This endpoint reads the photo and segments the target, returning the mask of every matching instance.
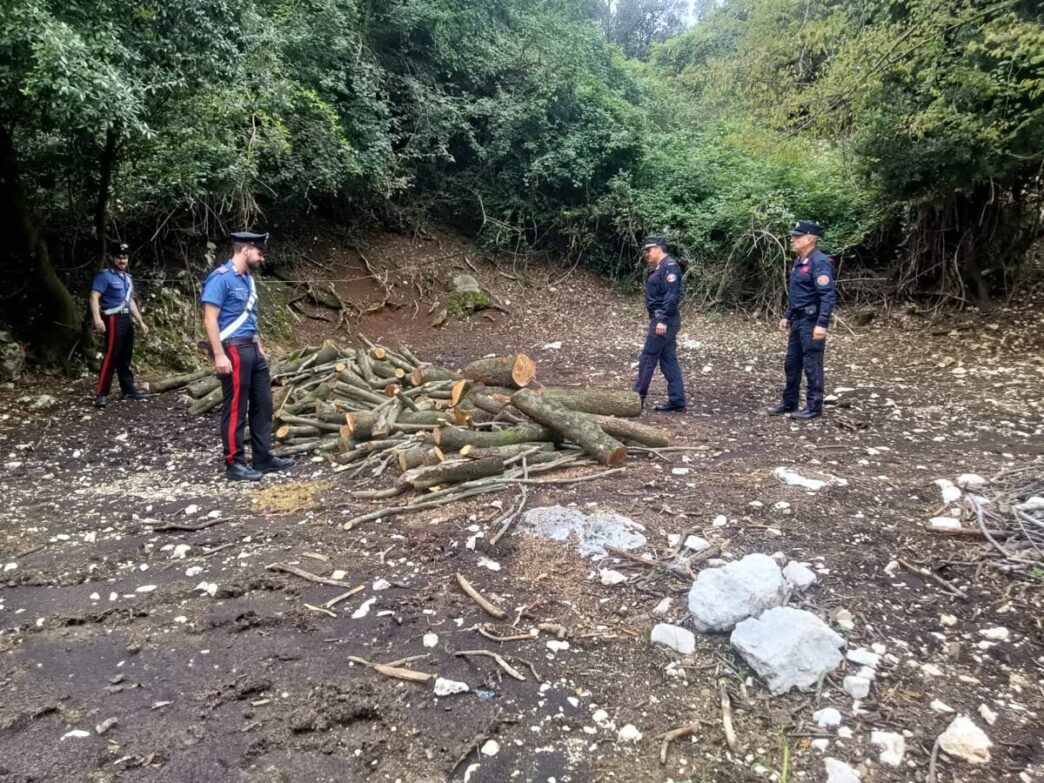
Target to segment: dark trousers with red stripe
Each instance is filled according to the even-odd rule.
[[[105,352],[100,373],[96,387],[96,396],[109,395],[114,373],[118,376],[121,392],[126,395],[135,391],[134,378],[131,368],[134,344],[134,331],[131,319],[129,314],[122,313],[102,316],[107,330],[104,335]]]
[[[796,408],[798,404],[802,372],[803,370],[807,381],[806,406],[809,410],[818,413],[822,411],[824,391],[824,362],[825,340],[814,341],[812,336],[816,321],[814,317],[800,315],[791,321],[785,365],[786,383],[782,403],[789,408]]]
[[[249,419],[253,462],[259,464],[268,461],[270,457],[271,426],[273,411],[270,371],[266,360],[255,343],[242,345],[229,345],[224,349],[232,365],[231,374],[220,376],[224,394],[221,421],[222,440],[226,464],[237,462],[247,464],[244,449],[244,426]]]
[[[660,367],[667,381],[668,389],[668,401],[671,406],[686,407],[686,397],[683,378],[676,351],[676,340],[680,327],[680,320],[675,319],[667,323],[667,332],[658,336],[655,331],[658,322],[654,317],[649,324],[643,350],[639,358],[638,374],[633,388],[643,399],[647,396],[656,368]]]

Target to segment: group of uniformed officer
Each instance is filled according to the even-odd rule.
[[[228,480],[258,481],[267,473],[287,469],[295,462],[272,454],[270,445],[272,412],[271,377],[258,332],[256,273],[266,258],[268,233],[239,232],[230,234],[233,256],[207,274],[201,296],[206,334],[205,347],[223,387],[221,435]],[[768,411],[772,415],[790,414],[792,418],[806,420],[821,416],[823,399],[823,353],[835,299],[835,272],[832,260],[815,246],[823,230],[814,222],[802,220],[788,233],[796,259],[789,278],[787,312],[778,327],[789,335],[785,364],[786,382],[781,403]],[[683,379],[676,351],[676,339],[681,325],[679,307],[683,294],[683,272],[662,236],[649,236],[642,245],[648,272],[644,293],[649,322],[634,387],[644,404],[657,365],[667,379],[668,402],[653,407],[658,412],[685,412],[687,404]],[[110,267],[95,276],[89,303],[96,330],[105,335],[106,349],[96,389],[95,406],[106,407],[114,371],[118,376],[124,399],[140,400],[148,398],[136,388],[130,367],[134,337],[132,321],[148,333],[133,296],[133,281],[127,271],[129,260],[128,245],[119,244],[110,255]],[[250,423],[252,460],[248,463],[243,445],[246,422]],[[807,380],[806,407],[797,410],[802,372]]]
[[[771,416],[789,414],[792,419],[809,420],[822,415],[824,379],[823,364],[825,342],[836,299],[834,264],[830,257],[816,247],[823,228],[811,221],[799,220],[789,232],[791,247],[796,256],[788,281],[788,306],[785,317],[779,322],[779,329],[789,335],[785,367],[786,382],[781,403],[768,411]],[[643,254],[649,269],[645,287],[645,303],[649,318],[644,347],[638,362],[638,374],[633,388],[640,395],[643,407],[655,369],[659,365],[667,381],[668,399],[666,404],[654,406],[654,410],[664,412],[685,412],[686,400],[682,375],[676,353],[676,338],[680,328],[678,309],[683,293],[683,274],[677,262],[667,251],[667,241],[663,236],[648,236],[643,243]],[[806,406],[799,410],[798,404],[802,372],[807,380]]]

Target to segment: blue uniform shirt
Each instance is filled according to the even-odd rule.
[[[246,308],[250,292],[250,273],[240,275],[234,269],[230,258],[228,261],[212,270],[204,282],[201,303],[213,305],[219,308],[218,321],[219,330],[223,330],[237,318]],[[257,305],[239,328],[225,339],[252,336],[258,333],[257,318]]]
[[[100,293],[100,309],[104,311],[118,307],[123,307],[127,293],[131,286],[131,276],[125,273],[121,273],[111,268],[106,268],[95,275],[92,284],[92,290]]]
[[[834,264],[828,256],[816,247],[806,258],[797,258],[790,274],[788,290],[789,307],[787,317],[791,320],[803,313],[816,318],[817,325],[825,328],[830,326],[832,311],[836,301]]]
[[[683,294],[682,271],[676,260],[668,255],[649,273],[645,288],[645,301],[649,317],[663,323],[677,322],[679,318],[678,309]]]

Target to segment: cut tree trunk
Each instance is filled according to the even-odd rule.
[[[468,445],[479,447],[494,447],[534,441],[554,441],[560,439],[553,430],[534,424],[521,424],[511,428],[494,432],[484,432],[467,430],[451,426],[446,426],[435,429],[433,435],[434,442],[444,451],[457,451]]]
[[[507,356],[486,358],[478,360],[467,365],[463,372],[465,378],[481,383],[518,389],[525,388],[534,380],[536,373],[536,366],[532,359],[524,354],[517,354]]]
[[[438,465],[420,467],[404,472],[399,480],[419,490],[446,484],[452,484],[502,474],[504,470],[503,463],[500,459],[485,459],[483,460],[448,460]]]
[[[180,388],[213,375],[213,370],[209,368],[205,368],[191,373],[174,376],[148,383],[148,389],[150,393],[162,393],[171,390]]]
[[[608,435],[623,441],[630,441],[654,448],[660,448],[668,446],[670,442],[670,434],[666,429],[646,425],[630,420],[606,416],[594,416],[593,419],[602,431]]]
[[[448,369],[436,366],[431,365],[415,368],[411,375],[411,381],[413,386],[421,386],[430,382],[445,381],[454,381],[460,378],[459,374]]]
[[[199,399],[208,395],[216,389],[220,387],[220,379],[211,372],[206,376],[197,381],[190,383],[187,388],[188,394],[194,399]]]
[[[381,413],[369,411],[360,411],[347,414],[347,430],[350,435],[357,440],[365,440],[373,437],[373,429]],[[435,411],[404,411],[397,417],[397,422],[405,424],[422,424],[434,427],[452,420],[452,415],[448,413]]]
[[[577,444],[587,453],[603,464],[612,467],[618,466],[626,459],[627,451],[625,446],[619,441],[605,433],[592,418],[569,410],[547,400],[542,399],[538,393],[529,389],[522,389],[514,394],[511,399],[513,405],[532,419]]]
[[[417,448],[406,449],[396,453],[397,459],[400,470],[405,472],[410,469],[428,465],[437,465],[443,461],[444,456],[440,449],[435,448],[431,448],[415,447]]]
[[[494,459],[506,460],[525,452],[536,449],[541,453],[549,453],[555,450],[554,444],[550,442],[528,442],[517,444],[494,447],[484,447],[464,446],[459,452],[461,456],[471,459]]]
[[[540,396],[544,399],[557,404],[569,410],[605,416],[624,417],[638,417],[642,409],[639,393],[629,390],[576,387],[544,387],[539,390]]]

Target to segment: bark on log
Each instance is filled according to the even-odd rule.
[[[527,442],[517,444],[495,447],[483,447],[466,446],[459,450],[460,455],[471,459],[489,459],[494,458],[502,461],[534,449],[538,449],[540,454],[554,452],[554,444],[550,442]]]
[[[553,441],[561,439],[553,430],[534,424],[522,424],[511,428],[495,432],[484,432],[467,430],[451,426],[440,427],[434,430],[433,441],[444,451],[458,451],[465,446],[470,445],[477,447],[494,447],[534,441]]]
[[[209,376],[190,384],[187,388],[188,394],[194,399],[200,399],[208,395],[216,388],[220,387],[220,379],[211,372]]]
[[[540,396],[544,399],[557,404],[569,410],[598,415],[620,417],[638,417],[641,412],[641,399],[637,392],[628,390],[582,387],[544,387],[539,390]]]
[[[619,441],[602,431],[598,424],[591,418],[566,409],[561,406],[541,398],[537,392],[529,389],[523,389],[513,394],[511,400],[513,405],[535,421],[551,429],[577,444],[587,453],[603,464],[612,467],[618,466],[626,459],[627,451],[625,446]]]
[[[655,448],[660,448],[668,446],[670,442],[670,433],[665,429],[643,424],[630,420],[606,416],[594,416],[594,420],[603,432],[622,441],[631,441]]]
[[[435,448],[431,448],[415,447],[417,448],[406,449],[396,453],[397,459],[400,470],[404,472],[413,468],[428,465],[437,465],[443,461],[444,457],[440,449]]]
[[[532,382],[536,374],[536,366],[532,359],[524,354],[517,354],[507,356],[486,358],[478,360],[467,365],[463,370],[464,377],[477,382],[517,389],[525,388]]]
[[[150,393],[161,393],[186,386],[197,381],[213,376],[213,370],[209,368],[205,368],[191,373],[174,376],[152,382],[148,384],[148,389]]]
[[[317,427],[304,425],[294,425],[284,424],[276,429],[275,435],[278,440],[283,441],[301,438],[318,438],[320,435],[320,431]]]
[[[417,489],[425,489],[439,485],[460,483],[466,481],[502,474],[504,470],[502,461],[498,459],[486,459],[484,460],[448,460],[438,465],[417,468],[404,472],[399,480]]]
[[[223,398],[223,389],[218,381],[219,385],[206,395],[196,400],[190,407],[188,411],[190,415],[200,415],[219,405]]]
[[[373,428],[381,414],[369,411],[360,411],[346,414],[347,429],[348,433],[357,440],[365,440],[373,437]],[[429,425],[433,428],[452,419],[451,414],[435,411],[404,411],[398,417],[397,422],[405,424],[418,424]]]
[[[324,433],[335,433],[340,434],[342,428],[338,424],[296,416],[281,411],[276,413],[275,418],[282,423],[299,426],[308,426],[313,427]]]
[[[411,381],[413,386],[421,386],[430,382],[447,381],[454,381],[460,378],[459,374],[451,370],[436,366],[430,365],[415,368],[411,374]]]

